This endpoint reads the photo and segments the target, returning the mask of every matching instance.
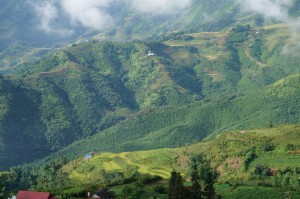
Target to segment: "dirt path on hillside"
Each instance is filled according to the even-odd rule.
[[[252,56],[252,55],[249,48],[245,51],[245,54],[251,61],[252,62],[256,64],[261,68],[272,67],[270,65],[266,64],[263,63],[258,60]]]

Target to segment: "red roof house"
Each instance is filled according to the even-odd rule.
[[[57,198],[52,196],[51,193],[47,192],[41,192],[25,191],[19,191],[16,198],[19,199],[57,199]]]

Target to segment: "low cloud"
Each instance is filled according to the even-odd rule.
[[[101,31],[113,26],[114,20],[109,12],[109,8],[114,5],[129,5],[140,13],[150,14],[154,16],[159,15],[168,15],[177,14],[188,8],[192,4],[192,0],[121,0],[62,0],[42,1],[39,3],[33,0],[27,0],[30,1],[34,8],[39,21],[39,28],[48,33],[57,33],[61,35],[68,35],[72,34],[74,28],[79,27]]]
[[[263,15],[268,18],[277,20],[281,21],[285,21],[289,19],[288,8],[290,6],[293,4],[293,0],[240,0],[241,4],[243,5],[246,10],[251,11],[257,12]]]
[[[165,15],[176,14],[180,12],[181,12],[191,6],[192,2],[192,0],[153,0],[151,1],[147,0],[132,0],[132,4],[135,9],[141,12],[156,15]]]
[[[39,28],[48,33],[58,33],[56,34],[67,36],[73,33],[73,29],[79,26],[89,29],[102,30],[111,25],[113,21],[110,15],[106,11],[107,8],[113,0],[54,0],[52,1],[44,1],[40,4],[31,2],[35,9],[36,14],[39,20]],[[62,25],[68,28],[61,28]]]
[[[292,5],[293,7],[294,1],[292,0],[239,0],[243,8],[247,11],[258,12],[256,13],[262,14],[265,18],[270,19],[274,19],[278,21],[282,22],[288,25],[289,27],[290,36],[291,36],[293,43],[288,45],[289,46],[284,46],[283,53],[295,52],[299,50],[300,46],[300,41],[299,37],[300,33],[300,18],[295,18],[290,16],[289,13],[289,9]]]
[[[39,28],[47,33],[52,34],[52,33],[61,35],[62,37],[63,35],[67,36],[72,34],[72,30],[57,28],[54,27],[55,21],[58,17],[58,11],[55,5],[49,2],[45,2],[44,4],[38,5],[40,4],[35,4],[34,6],[37,16],[40,20]]]
[[[110,25],[113,21],[111,17],[105,10],[109,6],[112,1],[113,0],[62,0],[58,2],[60,2],[60,6],[62,7],[64,12],[67,13],[71,20],[72,24],[76,24],[75,25],[79,24],[87,28],[91,28],[97,30],[101,30]]]

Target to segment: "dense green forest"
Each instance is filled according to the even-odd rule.
[[[299,113],[297,109],[299,102],[299,75],[295,75],[287,79],[283,80],[257,92],[250,93],[241,97],[226,99],[225,102],[200,102],[177,108],[166,108],[159,110],[152,109],[134,114],[131,117],[120,122],[116,125],[103,131],[93,136],[75,143],[56,153],[51,154],[48,158],[54,159],[66,154],[72,159],[77,156],[84,154],[85,151],[112,151],[117,152],[150,149],[168,147],[184,146],[205,138],[211,136],[211,134],[223,132],[236,129],[246,129],[267,126],[271,120],[274,124],[299,123]]]
[[[0,8],[0,199],[11,197],[19,190],[48,191],[62,199],[86,198],[87,191],[93,193],[100,189],[112,197],[127,199],[159,198],[178,199],[287,198],[300,198],[300,144],[299,139],[300,125],[300,81],[299,32],[300,0],[259,2],[234,0],[171,1],[164,3],[118,0],[82,2],[31,0],[1,0]]]
[[[199,33],[191,34],[179,33],[163,37],[159,42],[130,42],[126,43],[104,42],[87,42],[59,50],[32,63],[25,63],[12,74],[1,78],[1,167],[6,170],[10,166],[44,157],[83,138],[89,139],[89,145],[81,144],[87,141],[83,141],[63,150],[72,151],[70,157],[78,156],[85,150],[102,150],[115,151],[158,148],[164,146],[173,147],[180,146],[203,139],[215,132],[222,132],[233,129],[264,127],[271,119],[275,124],[295,123],[299,122],[299,114],[297,106],[299,102],[299,71],[298,67],[299,57],[280,53],[291,39],[283,24],[259,28],[239,25],[222,33]],[[281,85],[277,81],[285,82],[287,89],[275,89]],[[26,148],[16,157],[14,152]],[[270,40],[277,36],[282,40]],[[155,54],[148,56],[149,50]]]

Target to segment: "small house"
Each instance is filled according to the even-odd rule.
[[[57,199],[56,197],[52,196],[52,194],[48,192],[41,192],[25,191],[19,191],[17,195],[16,199]]]
[[[104,189],[101,189],[97,191],[93,194],[91,198],[96,199],[115,199],[115,197],[113,193],[106,188],[102,188]]]
[[[95,154],[95,152],[91,152],[86,154],[85,155],[83,159],[84,160],[88,160],[94,156]]]
[[[151,56],[155,56],[155,54],[153,52],[149,51],[148,52],[148,57]]]

